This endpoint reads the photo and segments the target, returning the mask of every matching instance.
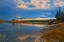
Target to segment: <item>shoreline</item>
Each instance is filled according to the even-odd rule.
[[[42,29],[36,33],[38,33],[42,35],[42,38],[41,36],[42,40],[45,39],[46,41],[47,42],[63,42],[64,40],[64,22],[62,23],[57,24],[49,25],[49,27],[45,29]]]

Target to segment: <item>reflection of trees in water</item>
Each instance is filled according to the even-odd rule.
[[[29,26],[41,27],[44,27],[46,25],[42,24],[38,24],[26,23],[22,23],[22,25]]]
[[[42,27],[44,26],[44,24],[38,23],[19,23],[21,22],[18,23],[10,21],[4,21],[6,22],[2,22],[8,24],[12,24],[12,26],[15,26],[17,23],[19,26],[20,29],[22,26],[22,25],[31,26]],[[1,24],[2,24],[3,23],[1,23]]]
[[[3,23],[1,22],[0,22],[1,25]]]
[[[19,27],[20,28],[22,28],[22,24],[20,22]]]
[[[16,24],[13,22],[12,25],[13,26]]]
[[[6,33],[2,34],[0,34],[0,42],[5,42],[9,39],[6,38]]]
[[[13,22],[11,23],[13,27],[14,26],[17,24],[18,24],[18,28],[22,28],[22,24],[20,23],[15,23]]]
[[[19,28],[22,28],[23,24],[25,26],[31,26],[40,27],[44,27],[46,25],[42,24],[38,24],[26,23],[17,23],[19,26]],[[15,24],[14,23],[14,25],[15,25]]]
[[[38,24],[26,23],[16,23],[12,22],[12,26],[16,26],[14,25],[18,24],[20,29],[22,26],[22,25],[29,26],[33,26],[40,27],[44,27],[46,25],[42,24]]]
[[[21,28],[22,28],[22,23],[14,23],[13,21],[12,26],[16,26],[14,25],[18,24],[18,27]]]

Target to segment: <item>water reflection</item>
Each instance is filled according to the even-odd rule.
[[[22,35],[24,36],[20,36],[17,38],[21,41],[25,41],[28,42],[26,41],[27,39],[31,41],[29,42],[41,42],[41,37],[38,35]]]
[[[9,39],[6,37],[6,33],[2,34],[0,32],[0,42],[7,42],[5,41]]]
[[[42,24],[27,24],[29,23],[26,24],[22,23],[22,25],[31,26],[42,27],[46,26]]]
[[[12,25],[13,26],[16,24],[13,22]]]
[[[20,23],[19,26],[21,29],[22,25],[29,26],[41,27],[44,27],[46,25],[40,24],[32,24],[26,23],[28,24],[22,23]],[[12,23],[12,25],[13,25],[13,24]]]
[[[19,24],[19,28],[23,27],[22,26],[22,25],[31,26],[41,27],[46,26],[42,24],[38,24],[28,23],[21,23],[9,22],[1,22],[0,24],[4,23],[11,24],[13,25],[11,26],[16,26],[14,25]]]
[[[34,24],[26,23],[28,24],[24,23],[16,23],[19,24],[20,29],[22,26],[22,25],[29,26],[33,26],[40,27],[44,27],[46,25],[40,24]],[[14,23],[12,23],[12,27],[13,26],[16,24]]]
[[[42,28],[39,27],[44,27],[44,25],[42,24],[36,24],[24,23],[20,23],[8,22],[2,22],[2,24],[0,24],[0,28],[1,26],[0,31],[1,35],[0,33],[0,40],[1,38],[0,42],[1,41],[5,42],[3,41],[8,42],[41,42],[40,38],[40,34],[38,34],[34,33],[38,31]],[[20,29],[19,30],[19,28],[20,28]],[[4,34],[5,33],[7,34]]]
[[[57,26],[58,25],[53,26],[49,26],[49,28],[44,28],[45,25],[41,24],[37,24],[27,23],[21,23],[7,22],[3,23],[3,21],[0,25],[0,42],[64,42],[64,23],[62,24],[60,24]],[[59,28],[57,28],[58,26],[59,26]],[[38,34],[37,32],[38,30]],[[41,29],[41,27],[42,27],[42,28]],[[20,28],[20,29],[19,30],[19,28]]]

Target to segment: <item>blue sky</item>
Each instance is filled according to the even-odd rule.
[[[51,0],[53,1],[49,0],[0,0],[0,19],[7,20],[11,20],[12,18],[17,19],[18,17],[27,18],[45,18],[52,17],[50,18],[55,17],[56,12],[60,6],[62,9],[60,9],[64,11],[64,0]]]

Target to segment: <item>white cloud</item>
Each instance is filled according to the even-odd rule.
[[[49,0],[31,0],[31,4],[33,4],[36,8],[40,8],[47,9],[50,5],[47,3],[51,1]]]
[[[58,0],[56,0],[54,3],[55,6],[58,6],[63,7],[64,5],[64,1]]]
[[[45,20],[54,19],[56,18],[53,17],[49,18],[36,18],[33,20]]]
[[[52,13],[50,12],[43,12],[43,14],[42,14],[38,17],[48,18],[49,17],[53,17]]]
[[[24,1],[22,0],[16,0],[17,2],[17,7],[25,9],[29,8],[28,7]],[[27,1],[27,3],[28,3],[28,2]]]
[[[54,7],[59,6],[63,7],[64,5],[64,4],[63,0],[62,1],[60,0],[52,0],[52,3],[51,0],[30,0],[30,2],[26,1],[28,2],[24,2],[24,0],[16,0],[17,6],[18,8],[27,9],[52,9]],[[53,2],[54,5],[52,5]],[[31,5],[31,6],[30,7],[30,5]],[[31,7],[32,6],[34,7]]]

